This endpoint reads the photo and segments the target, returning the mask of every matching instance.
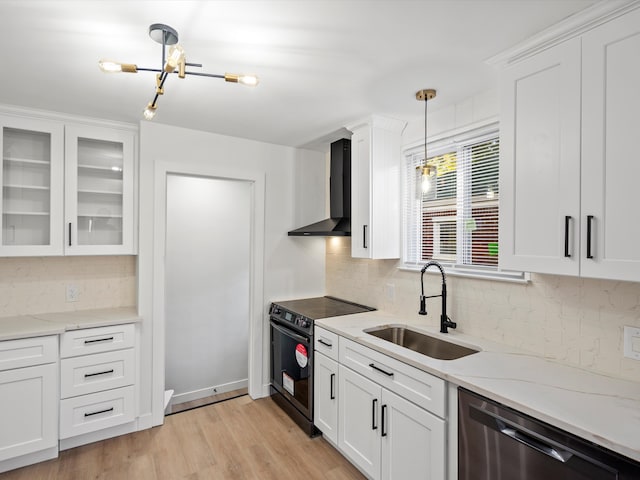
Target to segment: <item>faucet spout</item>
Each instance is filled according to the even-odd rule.
[[[439,262],[432,260],[427,263],[421,270],[421,285],[420,306],[419,315],[427,315],[426,306],[426,299],[428,298],[441,297],[442,301],[442,305],[440,323],[440,333],[448,333],[448,328],[456,328],[457,326],[456,322],[451,321],[446,312],[447,289],[446,286],[446,276],[443,267]],[[431,266],[434,266],[438,268],[442,277],[442,289],[440,295],[424,296],[424,284],[423,280],[425,271]]]

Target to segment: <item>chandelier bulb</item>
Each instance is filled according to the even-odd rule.
[[[150,103],[149,103],[145,109],[143,113],[145,119],[147,120],[151,120],[155,117],[157,109],[157,105]]]
[[[171,73],[181,64],[185,62],[185,52],[182,46],[175,44],[169,50],[164,69],[166,73]]]

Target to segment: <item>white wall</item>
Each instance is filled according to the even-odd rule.
[[[152,346],[155,323],[153,316],[153,226],[154,210],[159,207],[154,204],[154,167],[161,162],[180,162],[194,167],[215,165],[265,175],[264,289],[263,298],[265,325],[268,324],[267,311],[270,301],[324,294],[325,244],[323,240],[287,236],[287,231],[325,217],[324,183],[325,161],[324,155],[320,153],[147,122],[142,122],[140,129],[140,210],[138,307],[144,321],[141,327],[140,388],[140,415],[144,417],[152,412],[152,380],[151,375],[153,363],[163,360],[153,357]],[[263,383],[268,385],[268,350],[263,355]],[[263,337],[268,340],[268,329]],[[147,426],[142,418],[142,427]]]

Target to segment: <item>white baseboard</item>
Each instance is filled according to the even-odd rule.
[[[187,392],[179,393],[174,393],[171,399],[170,405],[173,405],[199,399],[201,398],[236,390],[248,387],[248,379],[244,379],[237,381],[228,383]]]
[[[126,434],[135,432],[137,429],[136,421],[97,431],[65,439],[61,439],[59,443],[60,452],[61,451],[87,444]]]

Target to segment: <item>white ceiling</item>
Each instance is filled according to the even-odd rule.
[[[483,61],[570,15],[593,4],[596,0],[423,0],[405,1],[345,0],[235,1],[43,0],[0,0],[0,42],[4,69],[0,91],[0,103],[135,123],[154,94],[155,80],[152,73],[109,75],[98,70],[97,61],[103,58],[136,64],[141,67],[161,68],[161,47],[147,35],[151,23],[166,23],[177,30],[188,62],[202,63],[206,73],[257,73],[262,83],[254,89],[214,79],[190,76],[183,80],[173,76],[168,79],[155,122],[298,147],[327,135],[354,120],[375,112],[409,120],[421,117],[424,108],[415,99],[416,90],[436,87],[439,96],[428,107],[434,111],[496,86],[496,72]]]

